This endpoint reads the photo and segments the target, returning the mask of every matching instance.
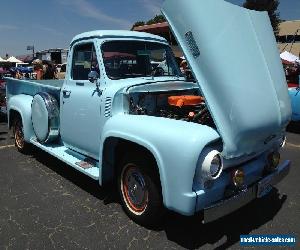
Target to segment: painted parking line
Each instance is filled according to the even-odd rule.
[[[10,145],[0,146],[0,150],[3,149],[10,148],[16,146],[14,144]]]
[[[290,143],[286,143],[287,146],[293,147],[300,148],[300,145]]]

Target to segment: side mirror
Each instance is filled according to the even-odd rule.
[[[98,78],[99,78],[99,74],[95,71],[90,71],[90,73],[88,75],[88,80],[92,83],[96,83]]]

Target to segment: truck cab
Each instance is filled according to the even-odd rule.
[[[135,32],[117,31],[95,31],[97,32],[86,33],[75,37],[71,43],[71,49],[67,69],[65,81],[60,94],[60,101],[61,105],[60,110],[61,116],[60,123],[61,137],[65,145],[89,156],[95,159],[99,159],[100,137],[103,126],[111,115],[111,107],[115,94],[123,87],[155,81],[154,78],[160,78],[160,81],[167,81],[180,79],[180,73],[176,64],[170,48],[165,40],[159,37]],[[153,67],[151,63],[154,59],[166,67],[165,71],[161,68]],[[96,78],[93,83],[89,79],[89,73],[92,71],[96,73]],[[79,135],[74,138],[74,132]],[[181,76],[181,81],[185,79]],[[123,112],[120,108],[119,112]]]
[[[13,130],[17,149],[23,153],[33,145],[45,151],[79,171],[98,181],[101,186],[112,181],[116,183],[122,205],[126,213],[139,224],[148,225],[158,222],[166,208],[187,216],[201,213],[205,222],[213,221],[268,193],[274,185],[288,174],[290,167],[290,160],[280,162],[280,149],[285,143],[285,129],[290,119],[291,109],[283,72],[271,26],[266,14],[247,10],[219,0],[202,1],[191,0],[180,3],[167,0],[164,5],[162,11],[172,28],[193,73],[196,82],[189,82],[182,76],[171,49],[164,38],[146,33],[127,31],[93,31],[80,34],[71,41],[65,79],[50,81],[8,79],[7,90],[9,125]],[[222,30],[216,38],[211,33],[218,28]],[[239,41],[246,45],[240,47]],[[220,46],[221,41],[226,49]]]

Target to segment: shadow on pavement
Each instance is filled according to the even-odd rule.
[[[6,137],[7,133],[5,130],[4,132],[0,131],[0,141],[2,141],[6,140]]]
[[[38,148],[33,146],[33,151],[32,156],[39,162],[74,184],[89,193],[96,198],[104,201],[104,204],[108,204],[110,203],[117,202],[117,197],[115,193],[115,190],[110,187],[112,186],[103,187],[99,186],[98,181],[94,180],[75,169],[71,167],[59,160]]]
[[[281,208],[287,197],[285,196],[280,197],[277,189],[274,188],[266,197],[253,201],[241,209],[229,215],[209,224],[202,224],[202,219],[200,216],[186,217],[172,212],[168,212],[162,225],[151,229],[157,231],[165,231],[168,240],[172,241],[183,247],[190,249],[198,248],[206,244],[217,244],[216,249],[228,248],[239,241],[242,234],[248,234],[255,229],[260,227],[269,221],[272,220]],[[99,186],[98,182],[70,167],[39,149],[34,147],[33,157],[42,164],[97,198],[103,200],[104,204],[115,203],[119,203],[116,190],[110,186],[103,188]]]
[[[287,197],[285,196],[279,197],[278,190],[274,188],[268,196],[254,201],[237,211],[214,222],[206,224],[201,224],[201,218],[196,216],[191,217],[189,218],[174,214],[169,216],[165,222],[164,229],[169,240],[173,241],[183,247],[190,249],[198,248],[206,244],[217,244],[214,248],[219,249],[227,248],[240,241],[240,235],[244,234],[248,234],[255,229],[260,227],[269,221],[272,220],[281,208]]]
[[[4,124],[7,123],[7,117],[1,114],[0,115],[0,124]]]
[[[8,133],[6,128],[5,126],[5,131],[1,131],[0,129],[0,141],[4,141],[6,140],[6,136]],[[7,121],[6,116],[4,116],[0,114],[0,125],[6,125]]]
[[[300,122],[290,122],[288,126],[287,125],[287,130],[288,132],[300,134]]]

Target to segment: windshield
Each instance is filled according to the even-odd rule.
[[[139,41],[110,41],[112,42],[107,42],[102,45],[102,53],[107,76],[111,79],[119,79],[141,77],[158,76],[182,76],[171,49],[169,46],[160,43]]]

